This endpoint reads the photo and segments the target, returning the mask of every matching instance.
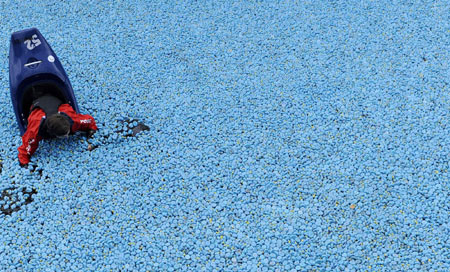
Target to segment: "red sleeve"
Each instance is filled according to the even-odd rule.
[[[33,111],[30,115],[28,119],[28,124],[27,129],[22,138],[22,145],[18,149],[19,152],[18,157],[21,164],[28,164],[30,161],[31,156],[32,156],[38,147],[39,141],[43,138],[38,135],[40,123],[42,118],[45,114],[41,109]]]
[[[77,131],[97,130],[98,129],[96,125],[95,121],[93,117],[87,114],[80,114],[76,113],[74,109],[68,104],[62,104],[59,108],[58,110],[67,114],[74,122],[72,126],[71,130],[73,133]]]

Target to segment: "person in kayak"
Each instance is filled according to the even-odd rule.
[[[30,111],[27,128],[22,138],[22,144],[18,149],[18,157],[21,166],[26,166],[30,161],[30,159],[38,147],[39,142],[43,139],[61,138],[65,138],[78,131],[86,131],[86,135],[89,139],[98,129],[93,117],[87,114],[78,114],[69,104],[65,103],[58,98],[49,94],[45,94],[33,100]]]

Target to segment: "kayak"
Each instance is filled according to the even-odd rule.
[[[53,95],[72,106],[77,113],[79,113],[78,105],[69,79],[57,56],[37,28],[32,28],[15,32],[11,36],[9,58],[9,73],[11,98],[16,118],[21,136],[25,133],[27,126],[27,120],[30,113],[30,108],[34,99],[38,96],[49,94]]]

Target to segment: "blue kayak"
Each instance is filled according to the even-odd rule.
[[[13,33],[11,37],[9,59],[9,72],[11,97],[14,110],[19,127],[21,136],[25,133],[27,126],[27,121],[32,101],[38,96],[49,94],[56,96],[66,103],[70,104],[78,114],[79,110],[70,81],[58,58],[50,46],[40,32],[36,28],[32,28]]]

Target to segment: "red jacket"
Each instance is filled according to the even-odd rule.
[[[18,148],[19,154],[18,153],[19,160],[21,164],[26,164],[30,162],[30,158],[34,153],[38,147],[39,141],[43,139],[38,133],[42,118],[45,117],[45,113],[42,109],[38,108],[31,112],[28,118],[28,124],[27,129],[22,138],[22,145]],[[71,128],[71,132],[74,133],[78,131],[97,130],[97,126],[93,117],[89,115],[77,114],[73,108],[68,104],[63,104],[59,106],[58,111],[66,113],[73,121],[73,124]]]

